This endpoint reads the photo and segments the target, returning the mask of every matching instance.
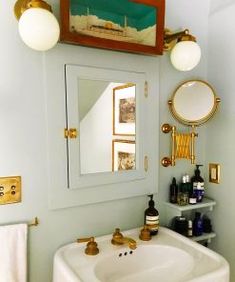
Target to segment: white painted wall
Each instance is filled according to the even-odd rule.
[[[169,123],[176,126],[177,130],[188,130],[188,128],[180,124],[170,115],[167,103],[174,91],[176,87],[184,81],[196,78],[200,79],[207,80],[207,34],[209,7],[210,0],[204,1],[187,1],[182,0],[176,1],[168,0],[166,3],[166,27],[177,31],[186,28],[188,28],[193,35],[197,37],[197,40],[201,47],[202,51],[202,57],[198,66],[191,71],[185,73],[174,70],[170,62],[169,53],[161,57],[160,80],[160,126],[165,123]],[[165,224],[164,217],[165,208],[164,203],[168,200],[169,186],[174,175],[179,182],[182,175],[186,173],[193,175],[194,165],[191,165],[189,161],[183,160],[178,160],[175,167],[171,167],[165,168],[160,166],[159,192],[161,219]],[[196,139],[196,162],[203,164],[205,163],[205,154],[204,145],[205,139],[206,127],[205,125],[196,129],[199,135]],[[170,138],[169,134],[160,133],[160,158],[170,155]],[[206,167],[201,169],[202,176],[206,178],[207,171]],[[207,126],[211,126],[209,122]]]
[[[13,14],[14,0],[0,1],[0,30],[1,34],[0,57],[1,66],[0,71],[0,126],[2,134],[0,140],[0,153],[1,159],[0,168],[1,176],[14,175],[21,175],[23,192],[22,203],[13,205],[0,206],[0,224],[32,220],[37,215],[40,220],[40,225],[36,228],[31,229],[29,233],[29,272],[30,282],[47,282],[51,281],[53,255],[56,249],[64,244],[74,241],[78,237],[106,234],[112,232],[113,228],[117,226],[123,229],[139,226],[143,224],[143,212],[146,207],[147,201],[146,197],[138,197],[116,201],[52,211],[48,210],[48,191],[47,134],[46,130],[47,126],[45,100],[45,87],[43,81],[45,73],[43,67],[43,55],[25,47],[19,38],[16,21]],[[157,63],[160,58],[161,63],[160,104],[156,106],[156,110],[160,107],[161,124],[166,121],[179,125],[171,118],[166,105],[167,100],[176,86],[183,80],[194,78],[206,78],[206,66],[207,20],[209,0],[179,0],[175,1],[167,0],[166,21],[166,26],[175,29],[187,27],[197,36],[203,52],[202,63],[191,73],[180,73],[173,69],[169,62],[168,54],[162,57],[150,57]],[[163,203],[168,198],[168,186],[172,176],[178,177],[186,171],[192,171],[192,166],[185,162],[181,162],[174,168],[161,168],[159,183],[160,192],[157,201]],[[109,59],[125,61],[134,55],[75,46],[62,46],[69,52],[75,50],[83,56],[89,54],[97,54],[97,61],[102,60],[105,65]],[[161,134],[160,143],[161,158],[169,153],[169,137]],[[204,162],[203,135],[204,128],[200,128],[197,150],[200,162]],[[59,0],[53,0],[54,10],[58,13]],[[162,220],[164,223],[164,208],[162,203],[159,207]],[[138,56],[140,66],[142,56]],[[155,130],[159,130],[157,123]]]
[[[231,266],[231,282],[235,282],[235,246],[234,241],[235,235],[234,212],[234,199],[235,195],[234,184],[234,163],[235,153],[234,148],[235,132],[234,128],[235,120],[235,86],[234,82],[235,70],[235,54],[234,50],[235,38],[235,5],[234,1],[226,1],[228,5],[224,5],[223,1],[216,1],[212,0],[211,13],[209,19],[209,30],[208,63],[208,78],[216,88],[218,93],[222,100],[219,112],[216,116],[212,124],[208,129],[206,144],[206,157],[208,163],[221,163],[221,182],[219,185],[208,183],[208,194],[215,199],[218,203],[217,207],[213,214],[213,219],[214,227],[218,235],[213,241],[211,246],[228,260]],[[220,9],[215,10],[215,3]]]

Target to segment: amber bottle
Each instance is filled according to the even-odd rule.
[[[157,209],[155,208],[155,204],[153,200],[153,195],[149,195],[150,199],[149,203],[149,207],[145,210],[145,223],[150,231],[151,235],[156,235],[158,233],[159,225],[159,213]]]

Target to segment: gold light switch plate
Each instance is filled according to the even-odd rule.
[[[218,184],[220,183],[220,165],[218,164],[210,163],[209,166],[209,182],[215,183]]]
[[[21,177],[19,176],[12,176],[10,177],[0,177],[0,205],[6,204],[10,204],[14,203],[21,202]]]

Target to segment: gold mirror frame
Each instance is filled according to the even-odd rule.
[[[215,91],[211,85],[205,81],[195,79],[197,80],[189,80],[185,81],[178,86],[174,92],[171,99],[167,101],[171,112],[174,118],[184,125],[193,126],[198,126],[203,124],[209,120],[214,115],[217,110],[219,102],[220,102],[220,98],[216,96],[216,95]],[[174,106],[174,99],[179,89],[186,84],[195,82],[199,82],[204,84],[210,88],[214,96],[214,104],[210,112],[205,116],[197,120],[189,120],[185,118],[184,118],[178,113],[177,112]]]
[[[215,113],[218,107],[220,100],[216,95],[214,90],[210,84],[202,80],[189,80],[182,83],[177,87],[168,103],[171,112],[174,118],[183,124],[191,127],[190,131],[186,133],[177,131],[175,126],[171,126],[170,124],[163,124],[161,128],[163,133],[171,133],[171,152],[170,157],[166,157],[162,158],[161,162],[162,166],[166,167],[170,166],[175,166],[176,162],[176,159],[187,159],[191,161],[191,164],[194,164],[196,159],[195,154],[195,138],[199,136],[195,131],[195,127],[203,124],[209,120]],[[190,83],[199,82],[204,84],[209,87],[213,95],[214,100],[213,105],[211,109],[207,114],[196,120],[191,120],[184,118],[175,110],[174,103],[174,99],[176,95],[178,90],[183,86]]]

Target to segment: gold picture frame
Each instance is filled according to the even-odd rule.
[[[129,140],[115,139],[113,140],[112,141],[112,171],[132,170],[136,170],[136,162],[135,145],[135,141]]]
[[[89,1],[79,0],[60,0],[61,35],[60,40],[66,43],[93,47],[107,49],[146,54],[153,55],[160,55],[163,53],[164,39],[164,30],[165,0],[119,0],[105,1],[101,0],[97,1],[87,0]]]
[[[113,88],[113,135],[135,136],[136,113],[136,85],[132,83],[128,83],[123,85]]]

